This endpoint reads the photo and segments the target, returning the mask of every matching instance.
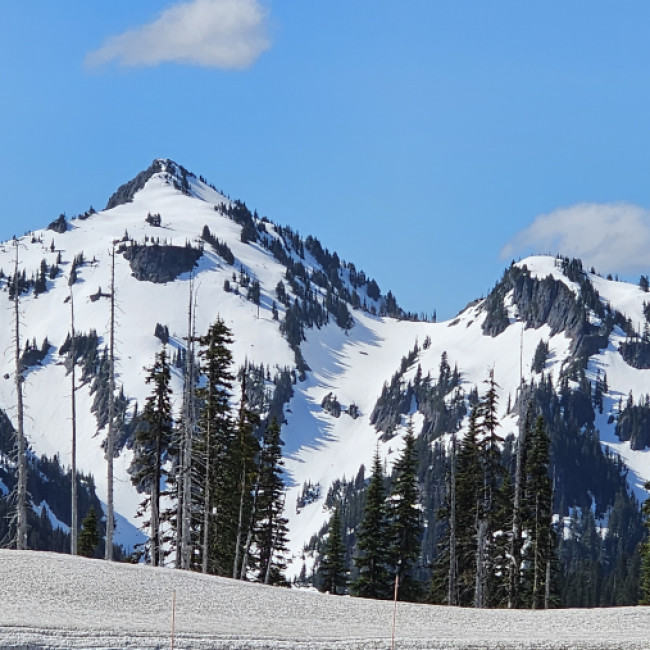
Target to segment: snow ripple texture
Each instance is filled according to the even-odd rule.
[[[202,650],[214,649],[383,650],[390,648],[393,603],[324,595],[311,591],[271,587],[168,569],[157,569],[47,553],[0,550],[0,647],[17,649],[158,649],[171,648],[172,593],[176,593],[174,648]],[[395,649],[575,649],[640,650],[650,647],[650,609],[644,607],[608,609],[537,611],[491,611],[398,603]]]

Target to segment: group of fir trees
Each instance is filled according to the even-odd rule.
[[[418,577],[422,529],[417,476],[417,458],[412,423],[409,423],[404,440],[404,448],[394,467],[390,492],[386,488],[386,480],[378,450],[374,457],[373,468],[366,493],[363,519],[357,537],[354,559],[357,577],[349,586],[352,594],[361,597],[384,599],[392,598],[396,594],[399,599],[411,601],[420,600],[424,592],[424,588]],[[322,589],[334,594],[346,593],[348,572],[343,539],[342,518],[339,505],[334,511],[328,527],[329,533],[322,556],[319,569]]]
[[[405,437],[405,446],[390,478],[385,478],[378,452],[364,494],[364,507],[361,522],[354,533],[344,530],[345,500],[335,506],[320,557],[317,582],[321,590],[380,599],[393,598],[396,587],[398,599],[417,601],[427,598],[434,603],[478,607],[545,608],[557,603],[557,543],[552,516],[553,488],[550,473],[550,440],[544,420],[529,413],[515,444],[506,444],[500,435],[497,417],[497,386],[492,372],[487,382],[487,390],[472,411],[467,432],[459,444],[452,435],[447,461],[448,471],[443,508],[436,514],[443,531],[432,568],[427,566],[422,552],[423,532],[422,515],[418,485],[418,456],[411,424]],[[430,568],[432,577],[429,590],[425,585]],[[355,578],[348,585],[348,574],[350,567]]]
[[[169,553],[176,553],[176,566],[213,574],[274,584],[282,583],[287,536],[287,521],[283,515],[284,503],[280,427],[275,417],[260,431],[260,416],[249,409],[243,377],[238,413],[232,413],[232,334],[222,319],[217,319],[204,336],[198,337],[201,383],[199,388],[192,353],[188,353],[186,379],[193,384],[184,391],[182,420],[176,423],[172,414],[170,361],[165,345],[157,355],[145,381],[153,386],[136,428],[131,471],[132,482],[145,497],[141,505],[141,515],[146,518],[143,526],[150,536],[145,549],[147,560],[154,566],[162,565]]]
[[[552,523],[553,488],[549,472],[550,456],[550,441],[543,418],[538,416],[533,424],[530,415],[526,418],[511,458],[502,458],[503,440],[497,433],[496,406],[496,384],[491,373],[486,394],[472,412],[468,429],[457,450],[455,437],[450,447],[449,475],[445,505],[439,514],[447,523],[433,570],[431,593],[432,603],[477,607],[546,608],[553,605],[555,596],[554,577],[556,570],[556,535]]]

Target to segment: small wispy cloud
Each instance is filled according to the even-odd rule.
[[[650,266],[650,210],[634,205],[625,203],[602,204],[582,203],[537,216],[530,226],[516,234],[501,250],[501,258],[510,258],[531,253],[559,253],[563,255],[580,258],[587,266],[593,266],[600,272],[618,272],[623,273],[646,272]]]
[[[268,32],[268,13],[257,0],[191,0],[173,6],[162,12],[157,19],[136,29],[111,37],[99,48],[89,53],[86,58],[86,64],[95,67],[114,61],[126,66],[153,66],[166,62],[229,69],[241,69],[250,66],[271,44]]]

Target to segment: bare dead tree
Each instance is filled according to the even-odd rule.
[[[16,489],[17,502],[16,509],[16,549],[21,550],[27,549],[27,469],[26,446],[24,427],[23,384],[24,380],[22,364],[20,357],[21,346],[20,337],[20,320],[19,299],[20,289],[18,280],[19,276],[18,264],[19,266],[18,240],[14,240],[15,249],[14,282],[14,324],[15,354],[15,384],[17,399],[17,420],[16,443],[18,471],[18,477]]]

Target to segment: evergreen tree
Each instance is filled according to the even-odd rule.
[[[95,509],[91,507],[83,520],[78,543],[78,554],[85,557],[93,557],[99,543],[100,539],[98,528],[98,521]]]
[[[533,609],[547,608],[547,569],[552,562],[555,546],[555,538],[552,526],[552,483],[549,474],[550,450],[550,441],[543,417],[538,416],[534,428],[529,434],[529,441],[526,462],[526,471],[524,528],[527,532],[526,558],[523,589],[527,605]]]
[[[281,449],[284,443],[281,439],[279,422],[275,416],[266,428],[261,455],[258,506],[258,519],[256,527],[256,535],[259,552],[259,581],[268,584],[285,584],[283,573],[286,566],[285,555],[287,548],[288,521],[284,516],[284,481],[282,471],[283,463]]]
[[[361,597],[381,599],[389,599],[392,595],[389,571],[389,545],[384,478],[378,448],[373,463],[373,470],[366,493],[366,499],[363,518],[357,540],[355,561],[359,574],[352,586],[353,594]]]
[[[230,461],[235,435],[232,423],[229,403],[233,378],[230,368],[232,363],[232,354],[229,348],[233,341],[231,332],[222,319],[218,317],[205,336],[199,338],[201,367],[206,383],[196,394],[203,404],[199,416],[197,441],[192,450],[194,467],[198,469],[197,484],[192,492],[196,502],[194,510],[199,519],[194,521],[194,527],[198,529],[200,545],[195,557],[203,573],[215,573],[221,575],[231,575],[234,561],[238,502],[237,498],[238,470]]]
[[[146,400],[140,423],[136,430],[133,459],[130,468],[131,480],[139,492],[148,495],[141,505],[139,513],[143,517],[145,510],[149,511],[150,519],[144,525],[150,528],[149,556],[152,566],[158,566],[164,563],[163,548],[161,533],[161,514],[160,509],[161,487],[168,475],[166,463],[173,436],[173,421],[170,398],[171,394],[170,382],[171,376],[166,347],[157,355],[153,366],[149,368],[146,383],[153,385],[152,393]]]
[[[398,578],[398,599],[412,601],[421,599],[423,592],[423,586],[416,576],[418,561],[421,553],[421,538],[423,530],[419,505],[419,497],[417,481],[418,460],[416,455],[412,421],[410,419],[404,441],[404,450],[395,465],[395,478],[391,495],[390,527],[388,532],[390,561],[393,575]]]
[[[347,586],[347,576],[348,572],[345,560],[346,551],[343,536],[343,524],[339,506],[337,506],[329,522],[328,527],[329,534],[324,547],[320,565],[318,570],[321,577],[321,590],[334,595],[344,594]]]
[[[496,557],[493,534],[501,529],[504,522],[497,515],[504,512],[499,497],[503,493],[499,490],[504,473],[501,463],[501,444],[504,440],[495,432],[499,426],[496,414],[498,397],[496,392],[498,387],[494,378],[494,373],[491,369],[487,383],[489,388],[482,400],[479,410],[481,417],[481,430],[483,435],[479,442],[480,459],[482,470],[483,482],[478,502],[478,516],[476,532],[477,537],[476,560],[476,574],[474,606],[480,608],[493,606],[495,598],[495,563]]]
[[[644,524],[646,528],[646,538],[641,546],[641,565],[640,586],[641,594],[640,605],[650,605],[650,538],[647,531],[650,530],[650,498],[645,500],[642,506],[642,511],[644,518]],[[650,481],[645,483],[644,489],[650,493]]]
[[[239,474],[238,497],[239,502],[235,548],[232,578],[238,578],[241,572],[241,563],[246,532],[245,528],[251,517],[251,510],[253,506],[253,488],[256,482],[258,471],[257,460],[260,450],[258,439],[254,436],[254,429],[259,423],[259,416],[251,411],[248,407],[248,400],[246,395],[245,372],[241,381],[241,398],[235,443],[233,447],[232,462],[239,465],[240,470]]]
[[[482,473],[480,463],[478,437],[479,433],[478,416],[478,409],[474,408],[471,414],[468,430],[464,437],[457,457],[456,480],[456,560],[457,604],[464,606],[472,605],[474,600],[476,565],[476,534],[479,510],[479,495],[482,485]]]

